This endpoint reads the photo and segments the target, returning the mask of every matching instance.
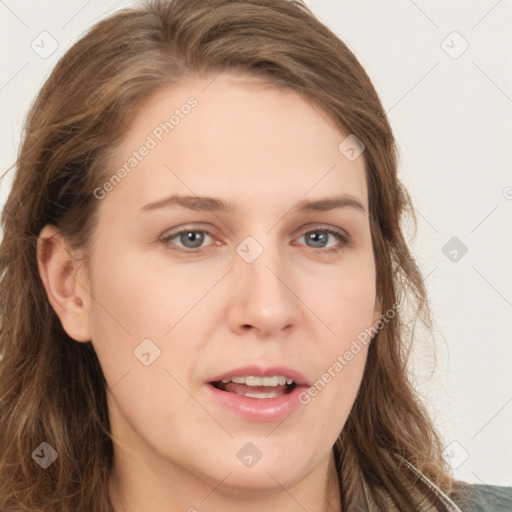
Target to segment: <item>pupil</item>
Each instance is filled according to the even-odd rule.
[[[309,235],[310,240],[316,243],[321,239],[323,238],[325,240],[320,240],[325,243],[326,242],[325,237],[327,236],[326,233],[316,233],[314,232]]]
[[[189,232],[182,235],[186,237],[186,242],[192,242],[193,245],[192,248],[199,247],[201,244],[203,240],[203,235],[198,233],[199,232]],[[182,238],[182,243],[186,244]]]

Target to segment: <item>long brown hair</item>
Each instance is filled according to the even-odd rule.
[[[1,363],[0,369],[0,510],[13,511],[111,512],[112,508],[107,486],[113,458],[107,402],[108,388],[91,342],[78,343],[68,337],[50,305],[38,273],[36,250],[38,234],[47,223],[55,225],[74,247],[86,247],[95,226],[98,202],[93,193],[112,173],[108,157],[126,135],[130,119],[137,107],[154,92],[189,78],[212,76],[227,70],[253,75],[298,92],[343,133],[355,134],[365,146],[366,177],[368,187],[371,230],[377,273],[377,291],[384,312],[406,301],[414,306],[410,314],[431,325],[422,277],[404,239],[401,224],[404,216],[414,219],[409,196],[397,177],[398,155],[392,131],[371,80],[350,50],[298,0],[173,0],[147,2],[135,9],[122,10],[97,24],[64,54],[36,98],[26,120],[12,187],[1,218],[4,232],[0,252]],[[430,499],[415,477],[405,471],[404,458],[449,494],[453,483],[443,458],[441,441],[408,376],[407,362],[412,335],[404,313],[400,308],[372,340],[360,390],[347,421],[334,448],[344,510],[351,510],[362,476],[376,503],[383,509],[404,511],[419,510],[418,500]],[[31,453],[47,441],[59,456],[45,471],[32,460]]]

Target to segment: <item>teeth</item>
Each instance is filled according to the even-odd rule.
[[[272,392],[268,393],[237,393],[237,394],[253,398],[264,399],[277,397],[282,395],[282,393]]]
[[[284,376],[276,375],[275,376],[269,377],[243,376],[239,376],[223,379],[221,382],[225,384],[231,381],[232,382],[240,384],[244,384],[250,386],[275,386],[288,384],[289,385],[293,384],[293,379]]]

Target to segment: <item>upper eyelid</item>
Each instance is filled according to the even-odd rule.
[[[319,230],[327,230],[340,231],[347,236],[350,236],[346,229],[328,224],[317,223],[313,223],[304,227],[298,228],[294,230],[291,234],[292,236],[296,236],[301,233],[303,234],[310,231]],[[176,230],[168,230],[163,232],[162,237],[174,236],[179,234],[185,231],[196,232],[203,232],[213,236],[216,229],[212,229],[209,227],[202,227],[201,225],[189,226],[186,225],[182,227],[176,228]]]

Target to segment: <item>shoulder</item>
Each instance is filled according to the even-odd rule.
[[[458,481],[449,497],[460,507],[463,512],[508,512],[512,511],[512,487],[481,484],[471,484]]]

